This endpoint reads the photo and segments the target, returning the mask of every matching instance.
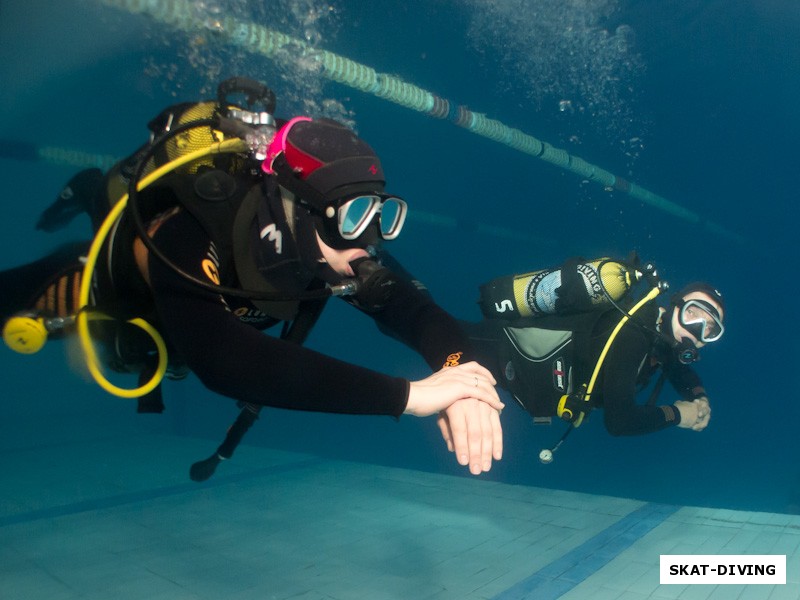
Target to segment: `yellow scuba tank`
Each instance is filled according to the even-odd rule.
[[[641,273],[632,265],[625,262],[605,257],[593,260],[572,259],[559,267],[498,278],[480,286],[480,305],[483,315],[488,318],[507,319],[555,314],[564,314],[611,307],[611,303],[621,300],[641,277]]]
[[[265,147],[277,129],[274,117],[276,98],[274,92],[265,84],[242,77],[231,77],[219,83],[216,99],[181,103],[166,108],[148,123],[152,140],[129,157],[113,166],[106,178],[106,193],[110,208],[128,192],[130,180],[141,159],[147,155],[147,162],[138,177],[144,178],[160,167],[181,160],[184,156],[200,154],[199,158],[174,168],[176,174],[196,174],[201,168],[218,169],[230,173],[243,168],[251,156],[263,161],[264,156],[259,156],[259,148]],[[247,138],[248,144],[238,152],[233,151],[233,147],[224,153],[213,153],[202,155],[203,151],[226,141],[233,141],[238,137]],[[223,132],[219,123],[223,120],[238,122],[241,127]],[[173,136],[166,134],[183,126],[193,125]],[[157,139],[163,139],[154,152],[148,152]]]
[[[142,177],[147,176],[160,166],[170,163],[188,154],[200,151],[234,136],[227,136],[214,126],[208,125],[188,129],[173,137],[168,138],[154,155],[150,157],[142,173]],[[168,108],[155,118],[148,125],[153,135],[159,135],[181,125],[212,120],[224,112],[218,101],[203,101],[198,103],[184,104]],[[144,151],[150,148],[148,144],[131,156],[114,165],[106,176],[106,194],[111,208],[127,191],[132,173]],[[221,168],[226,171],[232,171],[241,166],[246,159],[246,154],[229,154],[223,157],[219,155],[201,157],[174,170],[177,174],[196,174],[200,168]],[[228,106],[227,111],[236,110],[236,106]]]

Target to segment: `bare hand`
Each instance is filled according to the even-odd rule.
[[[681,400],[674,402],[679,411],[681,416],[679,427],[692,429],[694,431],[701,431],[706,428],[710,420],[711,412],[710,405],[707,397],[703,396],[690,402]]]
[[[476,475],[489,470],[493,459],[500,460],[502,456],[502,430],[498,416],[504,405],[500,400],[495,389],[496,381],[490,372],[475,361],[461,365],[444,368],[423,380],[411,383],[406,413],[423,416],[440,413],[437,422],[449,450],[456,453],[457,460],[462,465],[469,465],[471,472]]]
[[[458,366],[445,368],[422,380],[410,383],[410,389],[407,405],[404,413],[419,416],[429,416],[446,409],[459,400],[472,399],[485,403],[496,411],[502,410],[504,406],[494,388],[496,381],[488,369],[473,361]]]
[[[476,475],[490,470],[493,458],[499,461],[502,457],[503,447],[502,430],[499,417],[500,413],[487,403],[472,399],[464,399],[454,403],[440,414],[437,423],[450,452],[455,452],[457,460],[461,465],[468,465],[472,474]]]

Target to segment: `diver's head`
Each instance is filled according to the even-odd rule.
[[[701,348],[706,344],[719,340],[725,331],[723,323],[725,307],[723,296],[715,287],[703,282],[696,282],[686,286],[672,296],[670,303],[672,308],[671,321],[671,332],[677,343],[687,339],[697,348]]]
[[[348,128],[337,122],[326,119],[312,120],[307,117],[298,117],[286,123],[278,132],[268,151],[262,168],[266,172],[277,176],[279,184],[294,193],[299,202],[314,218],[317,234],[328,247],[338,250],[365,248],[397,237],[403,226],[407,210],[406,203],[397,197],[384,194],[385,180],[380,160],[371,147]]]

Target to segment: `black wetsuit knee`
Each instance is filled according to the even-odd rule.
[[[78,271],[83,267],[79,257],[85,256],[90,244],[88,241],[66,243],[46,256],[34,262],[16,267],[0,272],[0,287],[3,291],[0,295],[0,317],[4,321],[14,314],[35,309],[38,300],[46,293],[47,289],[62,277],[72,272]]]

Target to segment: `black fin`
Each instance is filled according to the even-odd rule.
[[[93,199],[98,190],[103,178],[103,172],[97,168],[92,168],[81,171],[73,176],[61,191],[56,199],[40,216],[35,229],[51,232],[61,229],[70,223],[75,216],[82,213],[88,213],[93,204]]]

